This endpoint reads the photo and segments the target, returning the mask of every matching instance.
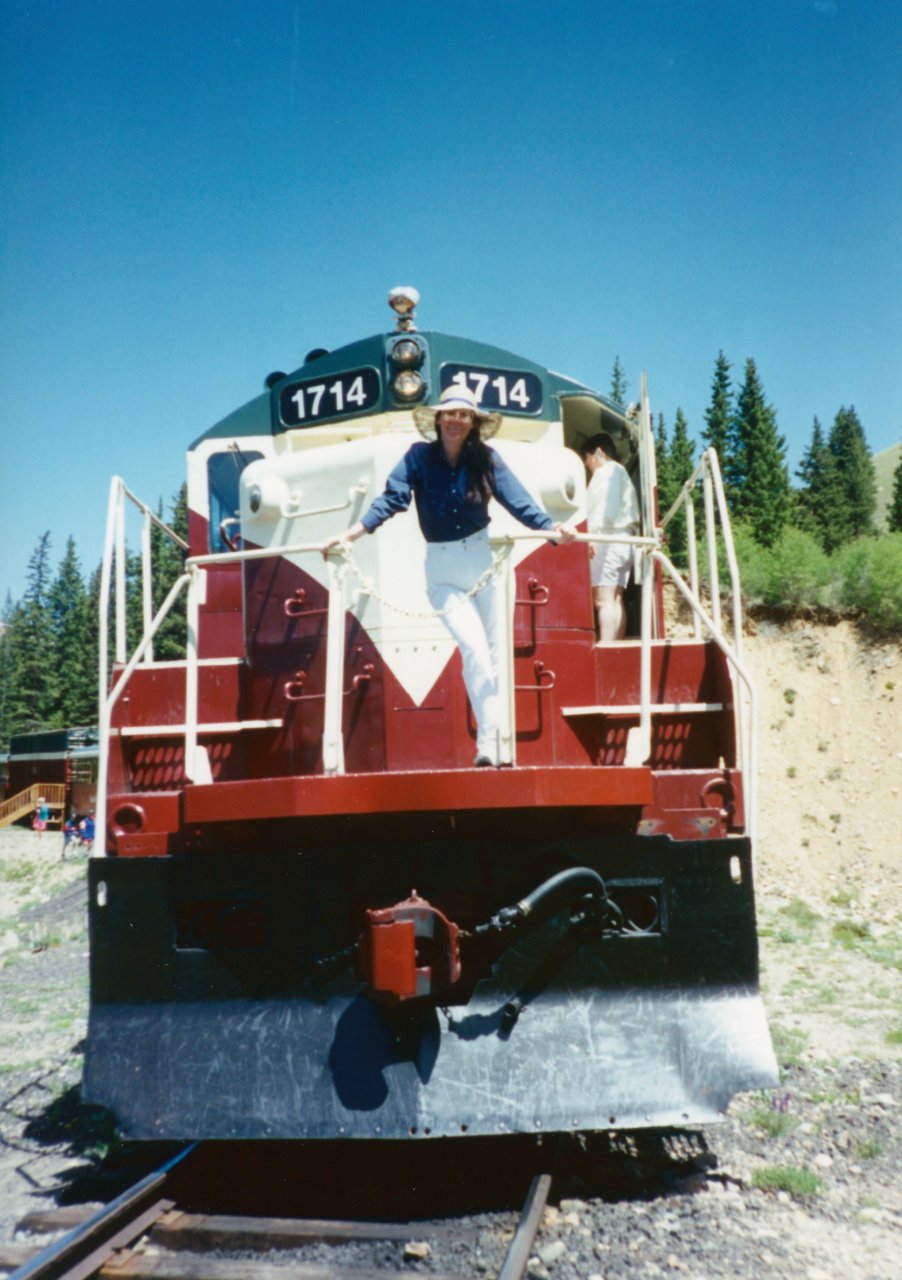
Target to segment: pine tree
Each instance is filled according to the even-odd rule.
[[[658,484],[658,506],[659,518],[663,518],[677,499],[684,484],[694,469],[695,444],[689,437],[687,425],[682,409],[678,407],[671,441],[669,443],[663,414],[659,414],[655,438],[655,449]],[[678,563],[684,558],[687,546],[685,509],[681,509],[668,524],[666,532],[668,552],[671,559]]]
[[[87,591],[85,637],[85,664],[91,680],[92,698],[91,705],[93,709],[86,722],[90,724],[98,723],[99,717],[98,697],[99,693],[99,646],[100,592],[102,568],[99,564],[88,580]],[[107,670],[112,671],[112,647],[108,659]]]
[[[695,464],[694,456],[695,444],[689,437],[687,423],[681,408],[678,407],[669,450],[670,478],[673,494],[671,501],[675,500],[682,487],[692,474]],[[674,518],[670,527],[669,540],[671,559],[684,559],[687,549],[686,516],[685,509],[681,509]]]
[[[832,456],[827,446],[819,419],[814,417],[811,440],[796,474],[803,484],[797,494],[796,522],[799,527],[815,536],[825,550],[829,550],[836,497],[836,474]]]
[[[785,460],[786,442],[777,432],[775,412],[767,402],[754,360],[750,358],[746,361],[744,381],[738,396],[732,447],[730,451],[728,471],[732,510],[739,517],[747,520],[754,538],[761,546],[770,547],[777,541],[790,515],[791,502],[789,478]]]
[[[887,525],[889,532],[902,532],[902,452],[901,452],[894,472],[892,497],[887,513]]]
[[[45,727],[51,719],[54,687],[52,630],[48,605],[50,534],[48,530],[42,536],[29,562],[26,591],[9,624],[11,676],[9,726],[11,734],[33,731]]]
[[[670,478],[670,463],[666,427],[663,413],[659,413],[654,439],[657,485],[658,520],[662,519],[666,514],[673,500]]]
[[[842,407],[837,414],[828,439],[828,446],[836,477],[836,505],[832,517],[832,529],[830,550],[854,538],[874,532],[874,515],[876,507],[876,477],[873,463],[861,424],[853,407]]]
[[[716,360],[712,384],[711,402],[704,415],[706,425],[702,432],[702,440],[705,448],[714,448],[717,454],[722,472],[726,475],[728,467],[731,441],[731,429],[734,417],[733,404],[733,396],[730,377],[730,364],[721,349]]]
[[[139,644],[144,631],[142,555],[140,551],[133,551],[126,545],[125,554],[126,633],[126,660],[132,656]],[[110,616],[110,630],[113,630],[113,614]]]
[[[95,676],[86,647],[88,601],[73,538],[67,540],[66,553],[48,595],[48,604],[52,623],[55,682],[52,722],[60,727],[69,727],[93,723],[96,701]]]
[[[173,584],[183,571],[185,552],[154,524],[151,533],[151,545],[154,570],[153,577],[153,604],[155,612],[160,608]],[[154,644],[155,655],[162,660],[174,660],[184,658],[186,650],[186,593],[182,592],[157,634]],[[187,486],[183,484],[173,499],[169,527],[187,543],[188,534]],[[162,520],[162,502],[157,510]]]
[[[628,388],[628,382],[625,376],[619,355],[616,355],[612,372],[611,391],[611,399],[620,405],[626,405],[626,396]]]
[[[10,712],[12,696],[12,683],[13,671],[12,664],[11,633],[10,628],[15,610],[11,594],[8,590],[0,617],[0,750],[6,750],[9,744],[10,732]]]

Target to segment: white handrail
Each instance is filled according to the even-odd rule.
[[[744,685],[749,699],[749,714],[747,720],[741,715],[742,701],[734,696],[734,704],[737,720],[737,765],[743,775],[745,820],[748,833],[754,841],[757,828],[756,814],[757,796],[756,792],[757,774],[757,743],[753,728],[755,722],[756,696],[753,679],[743,664],[741,658],[704,609],[697,597],[693,598],[690,588],[668,558],[660,550],[651,556],[665,569],[690,607],[698,613],[711,635]]]
[[[322,748],[324,774],[330,775],[343,774],[345,770],[342,725],[345,649],[345,610],[344,591],[347,563],[343,556],[333,554],[328,558],[329,589],[327,623],[324,724]]]
[[[705,467],[703,474],[703,492],[709,577],[711,588],[711,609],[713,621],[719,630],[721,624],[721,616],[719,570],[717,555],[716,539],[712,535],[715,528],[713,490],[710,468]]]
[[[187,566],[189,579],[186,606],[186,660],[185,683],[185,734],[183,756],[183,768],[185,776],[189,781],[195,781],[197,776],[197,740],[199,680],[198,676],[199,636],[199,599],[201,570],[193,562]]]
[[[144,654],[181,591],[189,582],[190,574],[186,573],[180,576],[173,585],[146,633],[142,638],[113,688],[103,694],[100,701],[98,756],[98,777],[95,819],[95,855],[102,856],[105,851],[106,805],[108,782],[109,747],[112,712],[135,669],[143,659]]]
[[[745,774],[746,827],[752,835],[755,827],[755,782],[754,687],[742,664],[741,611],[737,564],[719,465],[713,450],[707,450],[654,534],[598,533],[575,534],[580,543],[628,543],[639,550],[641,599],[639,727],[627,747],[627,764],[645,764],[651,756],[651,653],[655,623],[655,564],[661,564],[691,608],[696,640],[702,622],[747,691],[750,716],[745,716],[742,698],[735,698],[737,759]],[[305,554],[322,554],[322,542],[309,542],[188,557],[184,569],[155,616],[150,618],[150,570],[142,571],[144,634],[129,662],[125,662],[125,568],[124,507],[126,498],[143,511],[142,559],[150,559],[150,526],[153,521],[182,547],[186,544],[116,477],[111,484],[101,581],[100,636],[100,747],[96,851],[104,851],[110,737],[113,708],[138,664],[152,655],[152,641],[181,591],[187,586],[187,627],[184,759],[185,778],[198,780],[198,693],[200,592],[205,569],[214,565]],[[339,775],[345,770],[342,723],[345,658],[345,548],[333,547],[326,558],[329,576],[324,724],[322,749],[324,774]],[[502,764],[516,764],[513,621],[515,586],[512,546],[519,541],[549,541],[549,530],[523,530],[489,539],[498,556],[499,697],[500,725],[499,757]],[[712,615],[707,614],[700,601],[693,489],[700,479],[703,485],[708,558],[712,585]],[[662,533],[682,505],[686,505],[690,584],[686,583],[661,549]],[[724,540],[733,590],[734,640],[732,647],[721,630],[715,539],[717,522]],[[108,605],[113,561],[116,569],[116,652],[123,669],[113,689],[108,691]],[[650,421],[646,402],[642,421]]]
[[[119,489],[115,515],[115,595],[116,607],[115,660],[120,664],[126,662],[127,635],[126,628],[126,565],[125,542],[125,515],[123,491]]]
[[[686,514],[687,546],[689,553],[690,577],[690,586],[694,597],[700,598],[697,551],[695,508],[695,503],[690,493],[687,493],[685,498]],[[692,613],[693,635],[696,640],[701,638],[700,620],[697,614],[693,609]]]
[[[498,631],[497,676],[498,691],[499,725],[498,759],[500,764],[514,766],[516,761],[515,691],[513,622],[514,618],[515,580],[511,543],[499,545],[499,563],[496,605],[496,623]],[[496,539],[491,539],[492,545],[496,545]]]
[[[146,632],[152,618],[153,609],[152,604],[152,559],[151,522],[145,510],[142,525],[142,615],[143,625],[142,630]],[[145,654],[145,661],[153,661],[153,647],[149,645]]]
[[[366,493],[370,486],[369,479],[364,479],[349,488],[347,499],[342,502],[303,510],[299,509],[301,495],[290,494],[288,498],[280,505],[280,515],[285,519],[306,518],[315,515],[319,515],[344,510],[352,506],[356,497],[361,496]]]

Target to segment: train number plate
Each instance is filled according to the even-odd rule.
[[[452,364],[446,364],[441,369],[441,390],[453,385],[468,386],[475,394],[478,402],[483,409],[536,415],[542,408],[542,384],[537,376],[529,372]]]
[[[380,378],[374,368],[364,368],[286,384],[279,392],[279,416],[281,424],[286,427],[308,426],[323,420],[359,414],[375,407],[380,402]]]

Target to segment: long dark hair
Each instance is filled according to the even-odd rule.
[[[466,497],[473,501],[487,502],[493,495],[494,468],[492,452],[481,438],[479,422],[475,422],[466,438],[460,456],[466,470],[467,482]],[[436,414],[435,422],[436,432],[436,447],[441,448],[441,429],[440,414]]]

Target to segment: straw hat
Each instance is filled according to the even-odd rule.
[[[418,429],[425,439],[432,441],[437,438],[435,419],[437,414],[448,410],[463,409],[471,411],[479,428],[482,439],[487,439],[496,434],[501,424],[502,416],[499,412],[482,410],[477,403],[475,394],[470,387],[453,384],[442,390],[438,405],[429,405],[417,406],[413,411],[414,420]]]

